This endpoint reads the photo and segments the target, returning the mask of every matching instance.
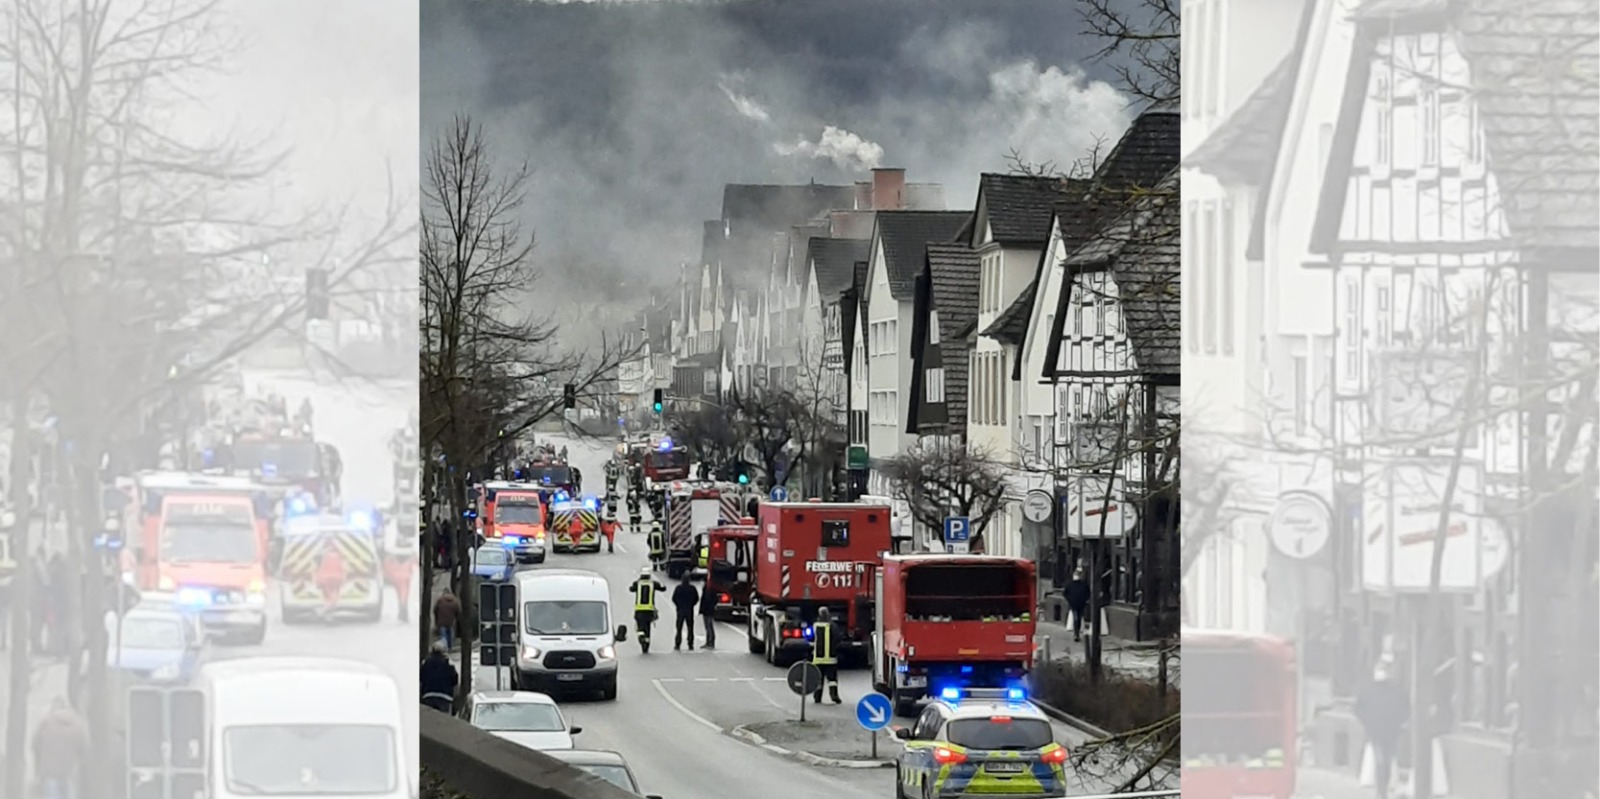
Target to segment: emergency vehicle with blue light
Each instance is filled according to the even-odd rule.
[[[282,551],[277,576],[281,617],[286,624],[304,623],[317,616],[326,604],[323,592],[317,581],[320,564],[329,545],[335,546],[344,563],[344,578],[331,612],[371,623],[381,620],[384,586],[380,555],[383,530],[377,514],[368,509],[357,509],[341,514],[323,512],[307,507],[287,512],[282,528]]]
[[[1029,700],[1021,687],[981,688],[947,687],[923,709],[912,726],[891,728],[904,747],[896,759],[896,799],[953,799],[965,797],[1001,795],[1026,799],[1053,799],[1067,796],[1066,768],[1070,752],[1057,742],[1048,716]]]

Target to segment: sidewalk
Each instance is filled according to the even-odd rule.
[[[1159,676],[1159,662],[1160,642],[1135,642],[1102,633],[1101,640],[1102,664],[1106,669],[1139,679],[1154,680]],[[1042,620],[1036,623],[1036,649],[1038,662],[1066,660],[1083,663],[1087,658],[1086,644],[1089,636],[1086,628],[1082,641],[1074,641],[1071,626]],[[1174,669],[1171,679],[1174,686],[1179,684],[1179,669]]]

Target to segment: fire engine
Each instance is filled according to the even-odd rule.
[[[1295,794],[1297,738],[1297,683],[1294,645],[1275,636],[1229,631],[1182,629],[1184,680],[1196,700],[1192,718],[1187,698],[1182,719],[1196,746],[1185,745],[1180,777],[1185,790],[1200,796],[1254,796],[1287,799]]]
[[[718,596],[714,616],[724,620],[745,620],[749,610],[753,583],[756,545],[759,530],[752,518],[745,517],[736,525],[724,525],[712,528],[709,534],[707,564],[704,591]]]
[[[137,585],[142,591],[159,589],[162,510],[167,499],[175,497],[239,497],[247,499],[252,505],[254,529],[260,550],[265,554],[269,549],[278,500],[267,489],[247,479],[171,472],[142,472],[133,477],[129,486],[132,501],[123,507],[126,514],[124,522],[125,540],[133,543],[125,551],[137,576]]]
[[[668,578],[675,579],[696,568],[700,549],[707,534],[713,527],[736,523],[743,518],[747,491],[736,484],[705,481],[677,481],[664,486],[666,507],[667,567]]]
[[[1032,669],[1035,626],[1036,580],[1035,565],[1026,559],[977,555],[916,554],[884,556],[873,583],[874,605],[877,611],[871,651],[874,690],[892,698],[897,714],[911,716],[918,700],[950,688],[999,688],[1016,686]]]
[[[592,497],[581,500],[569,500],[551,503],[549,530],[552,536],[551,550],[557,552],[599,552],[601,548],[601,538],[599,528],[599,501]]]
[[[811,628],[819,609],[827,606],[844,629],[844,637],[836,644],[841,654],[862,654],[874,628],[872,583],[881,558],[892,550],[889,507],[856,503],[811,502],[762,503],[759,509],[759,529],[755,551],[756,571],[747,626],[749,652],[763,655],[773,665],[786,666],[809,656]]]
[[[511,551],[519,561],[539,563],[544,561],[546,556],[547,520],[545,489],[543,485],[502,481],[488,481],[479,488],[481,508],[476,520],[485,543],[497,544]]]

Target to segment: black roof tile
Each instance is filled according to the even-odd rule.
[[[836,298],[853,284],[854,263],[868,258],[870,242],[865,240],[821,237],[817,236],[810,239],[808,246],[807,259],[815,270],[819,294],[825,298]]]
[[[891,295],[901,302],[912,298],[916,276],[922,271],[927,243],[951,243],[966,223],[971,214],[966,211],[882,211],[877,214],[875,237],[882,242]]]
[[[1048,237],[1052,205],[1061,197],[1063,180],[1055,177],[986,173],[980,176],[978,205],[985,209],[992,238],[1003,246],[1043,243]],[[968,243],[973,244],[974,230],[968,228],[965,232]]]

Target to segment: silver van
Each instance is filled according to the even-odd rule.
[[[617,698],[617,643],[628,634],[625,626],[612,627],[609,584],[599,573],[574,569],[538,569],[515,574],[520,623],[518,656],[512,672],[513,689],[553,694],[598,692],[606,701]]]

